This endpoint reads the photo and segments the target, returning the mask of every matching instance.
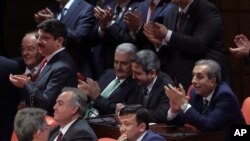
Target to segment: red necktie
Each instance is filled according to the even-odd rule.
[[[57,140],[55,141],[61,141],[62,139],[63,134],[62,133],[60,130],[59,133],[57,136]]]
[[[40,65],[36,75],[36,81],[38,79],[41,72],[47,62],[46,58],[44,58]]]

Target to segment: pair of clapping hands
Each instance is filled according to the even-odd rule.
[[[100,87],[97,81],[92,80],[94,79],[88,78],[87,77],[86,81],[84,81],[82,75],[81,77],[79,73],[78,75],[78,88],[82,90],[84,93],[85,94],[91,98],[91,100],[95,100],[100,94]]]
[[[170,103],[170,110],[174,113],[180,112],[178,111],[180,110],[182,105],[188,102],[189,98],[189,96],[186,96],[185,90],[184,89],[182,85],[180,83],[178,87],[175,87],[170,84],[169,84],[165,86],[164,85],[165,91],[166,96],[168,96]]]

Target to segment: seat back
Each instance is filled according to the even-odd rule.
[[[104,136],[103,138],[99,138],[98,141],[118,141],[116,140],[115,139],[106,137],[106,139]]]
[[[250,124],[250,97],[247,97],[244,101],[242,105],[241,110],[245,119],[246,122],[249,126]]]

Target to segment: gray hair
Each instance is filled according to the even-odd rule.
[[[138,64],[142,65],[143,70],[147,73],[154,69],[155,69],[157,73],[160,71],[160,61],[158,57],[153,51],[148,49],[143,49],[145,50],[142,50],[136,53],[132,58],[132,62],[138,63]]]
[[[195,64],[195,66],[208,66],[208,71],[207,75],[209,79],[214,78],[216,78],[216,82],[217,84],[221,82],[221,69],[220,65],[216,62],[212,60],[204,59],[200,60],[198,60]]]
[[[84,116],[87,109],[87,95],[83,93],[80,89],[71,87],[66,87],[62,89],[62,92],[72,92],[72,94],[73,94],[71,99],[70,102],[73,105],[78,107],[79,108],[78,110],[78,114],[82,117]]]
[[[16,133],[17,137],[19,141],[32,141],[33,139],[33,135],[39,130],[40,130],[44,129],[46,124],[45,117],[47,114],[48,113],[44,110],[39,108],[25,108],[18,111],[15,117],[14,124],[14,129]]]
[[[137,52],[137,48],[134,44],[130,43],[123,43],[119,45],[118,45],[116,49],[116,52],[123,53],[131,53],[129,52],[133,53]]]

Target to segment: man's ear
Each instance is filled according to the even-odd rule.
[[[212,78],[212,83],[210,83],[214,86],[215,86],[217,82],[216,83],[216,78],[214,78],[216,77]]]
[[[79,107],[78,106],[74,106],[72,109],[72,115],[76,115],[78,111]]]
[[[64,41],[64,38],[62,37],[58,37],[57,39],[60,44],[63,45]]]
[[[139,126],[140,130],[139,128],[140,132],[144,132],[146,129],[146,123],[140,123]]]
[[[150,71],[151,77],[152,75],[155,79],[155,77],[157,74],[156,75],[156,70],[154,69]]]

